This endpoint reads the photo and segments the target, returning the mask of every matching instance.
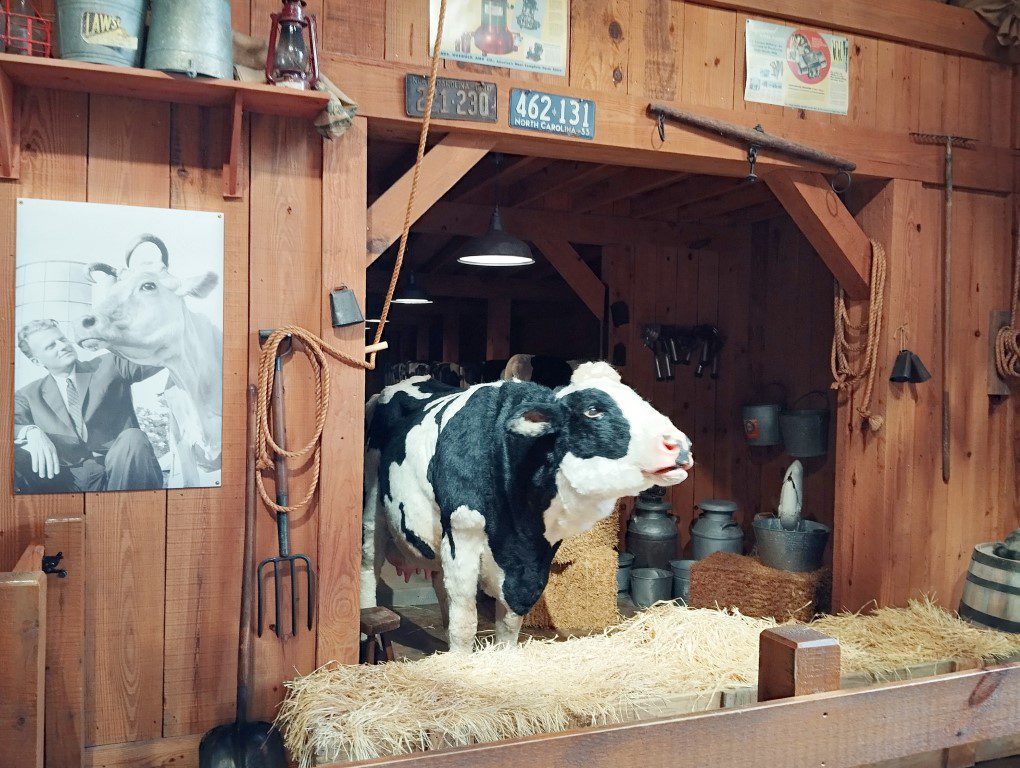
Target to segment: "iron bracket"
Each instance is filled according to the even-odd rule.
[[[68,574],[65,569],[57,568],[63,557],[62,551],[55,555],[49,556],[44,555],[42,558],[42,571],[47,574],[51,574],[55,575],[59,578],[66,578]]]

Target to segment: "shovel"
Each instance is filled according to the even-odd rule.
[[[251,587],[253,564],[256,504],[255,477],[255,437],[254,416],[256,404],[255,386],[248,386],[248,409],[244,548],[240,616],[236,718],[235,722],[215,727],[204,735],[199,746],[199,768],[287,768],[288,762],[280,733],[268,722],[252,722],[247,720],[249,686],[252,679],[253,652],[251,630]]]

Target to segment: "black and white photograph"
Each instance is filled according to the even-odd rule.
[[[222,418],[223,220],[220,213],[28,199],[18,199],[15,310],[14,491],[19,494],[92,492],[220,486],[221,477]]]

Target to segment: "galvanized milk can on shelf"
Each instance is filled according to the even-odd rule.
[[[56,0],[59,43],[61,58],[93,63],[137,67],[141,65],[143,56],[147,0]]]
[[[700,560],[718,551],[742,554],[743,548],[743,529],[733,518],[733,514],[738,510],[738,505],[733,501],[718,499],[700,501],[698,507],[702,512],[691,527],[691,550],[693,559]]]
[[[635,503],[634,511],[629,523],[626,537],[627,551],[635,556],[633,568],[655,568],[669,571],[669,561],[675,557],[678,536],[676,522],[671,513],[671,505],[664,500],[665,488],[654,487],[640,493]]]
[[[226,79],[233,79],[232,33],[230,0],[152,0],[151,20],[145,56],[145,67],[149,69],[185,74],[191,77],[202,76]]]

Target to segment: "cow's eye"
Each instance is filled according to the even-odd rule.
[[[584,414],[587,418],[594,419],[601,419],[605,415],[603,411],[596,406],[592,405],[587,408],[584,412]]]
[[[151,292],[157,289],[156,283],[151,281],[146,281],[140,285],[140,291]]]

